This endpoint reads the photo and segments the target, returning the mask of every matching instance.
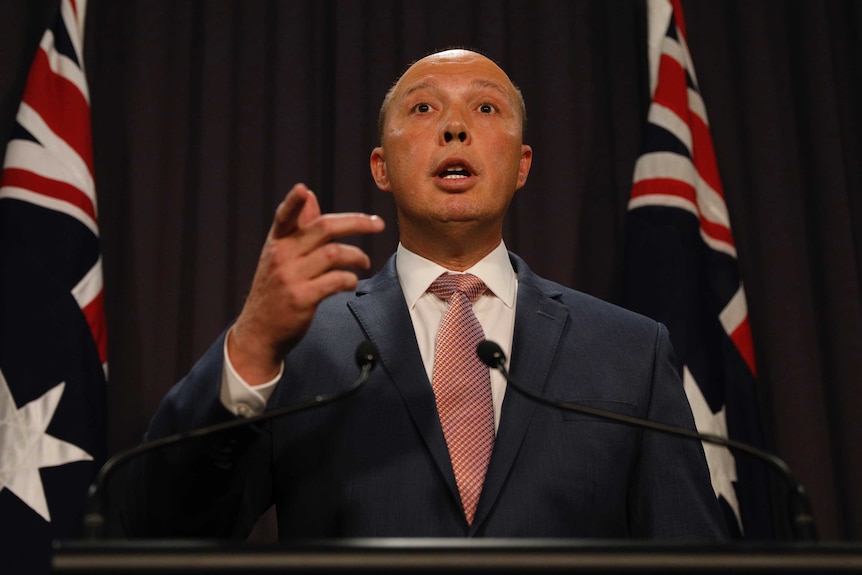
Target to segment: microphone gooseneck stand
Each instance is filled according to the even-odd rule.
[[[225,422],[174,434],[143,443],[114,455],[101,467],[96,479],[89,489],[87,507],[84,519],[84,536],[91,540],[103,539],[105,524],[105,508],[104,493],[109,480],[115,471],[136,457],[172,445],[239,427],[253,425],[262,421],[320,406],[326,405],[340,400],[356,392],[366,381],[378,358],[378,352],[373,343],[364,340],[357,347],[355,354],[356,362],[361,371],[357,379],[350,386],[339,392],[327,395],[319,395],[305,401],[280,407],[249,418],[235,419]]]
[[[671,435],[681,436],[725,447],[748,455],[765,462],[778,472],[788,487],[788,509],[792,534],[795,541],[818,541],[818,535],[807,493],[785,462],[776,455],[745,443],[716,435],[697,432],[692,430],[564,401],[550,399],[524,388],[511,377],[505,366],[506,357],[499,345],[486,339],[477,345],[477,355],[486,365],[501,372],[508,384],[519,393],[536,402],[553,408],[585,414],[635,427],[648,429]]]

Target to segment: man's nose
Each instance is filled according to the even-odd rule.
[[[444,121],[442,133],[443,142],[447,144],[456,139],[462,143],[467,143],[470,135],[470,131],[462,115],[463,112],[455,110],[450,110],[448,115]]]

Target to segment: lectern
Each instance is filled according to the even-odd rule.
[[[360,539],[354,540],[304,541],[265,546],[217,541],[127,541],[115,540],[95,543],[79,541],[60,542],[56,545],[53,566],[56,573],[176,574],[197,573],[286,573],[307,574],[338,573],[500,573],[592,573],[615,574],[720,573],[862,573],[862,546],[848,543],[789,543],[759,544],[741,543],[697,544],[645,542],[508,539],[501,540],[398,539]]]

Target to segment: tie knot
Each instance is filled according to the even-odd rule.
[[[464,293],[471,303],[486,291],[487,287],[482,280],[471,274],[444,274],[435,279],[429,288],[429,291],[442,300],[447,300],[456,292]]]

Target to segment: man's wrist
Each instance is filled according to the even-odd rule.
[[[251,417],[264,412],[268,401],[283,373],[284,363],[280,365],[277,375],[270,380],[258,385],[252,386],[238,374],[232,363],[228,353],[227,336],[224,346],[223,370],[219,397],[222,404],[225,408],[236,415],[243,417]]]
[[[260,385],[269,382],[278,377],[283,365],[283,361],[281,357],[276,358],[274,353],[267,352],[267,346],[255,344],[245,331],[240,328],[238,324],[234,324],[228,331],[226,338],[226,358],[238,376],[246,383],[251,386]]]

